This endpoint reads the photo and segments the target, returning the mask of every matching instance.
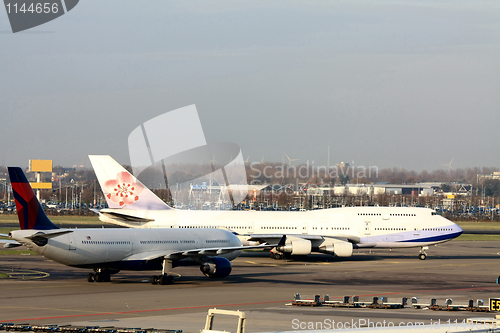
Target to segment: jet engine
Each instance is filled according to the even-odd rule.
[[[341,242],[336,242],[326,245],[322,245],[319,247],[322,252],[325,252],[330,253],[339,257],[351,257],[353,252],[353,247],[352,243],[343,241],[339,241]]]
[[[312,247],[311,242],[310,240],[302,239],[293,239],[283,245],[284,246],[278,246],[276,249],[280,252],[285,253],[289,253],[292,255],[307,255],[311,253]]]
[[[204,275],[210,278],[223,278],[228,276],[231,272],[232,268],[231,264],[229,260],[223,257],[213,257],[210,261],[203,263],[200,267],[200,269]]]

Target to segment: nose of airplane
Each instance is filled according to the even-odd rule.
[[[458,237],[459,236],[463,233],[463,229],[457,224],[453,222],[448,220],[448,222],[451,227],[451,232],[448,234],[454,238]]]

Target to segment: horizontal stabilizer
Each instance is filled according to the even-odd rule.
[[[49,233],[38,232],[30,236],[25,237],[30,240],[34,243],[39,246],[44,246],[48,243],[48,239],[56,237],[73,232],[72,230],[64,230],[66,231],[62,231]]]
[[[14,240],[2,239],[0,239],[0,243],[2,243],[4,244],[4,248],[12,248],[17,247],[22,245],[22,244]],[[9,235],[0,233],[0,237],[9,237],[7,236]]]
[[[100,211],[99,213],[109,218],[120,221],[121,222],[127,222],[139,224],[155,221],[154,219],[150,219],[138,217],[126,214],[115,212],[105,211],[107,212]]]
[[[39,239],[48,239],[74,232],[71,230],[64,230],[66,231],[61,231],[49,233],[38,232],[33,235],[26,237],[28,239],[34,240],[38,238]]]
[[[0,239],[0,243],[4,244],[4,248],[12,248],[17,247],[22,245],[22,244],[16,241],[12,240]]]
[[[4,244],[4,248],[13,248],[18,247],[23,245],[17,242],[13,241],[12,242],[6,243]],[[0,240],[0,243],[3,243],[3,240]]]

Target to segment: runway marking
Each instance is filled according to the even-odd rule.
[[[309,262],[289,261],[282,261],[281,264],[271,264],[259,263],[251,261],[246,261],[246,263],[252,264],[259,265],[263,267],[275,267],[287,265],[290,266],[305,266],[310,265],[308,266],[317,265],[330,265],[335,264],[340,265],[347,264],[344,262]]]
[[[6,274],[10,277],[8,278],[16,279],[29,280],[45,278],[50,276],[50,274],[45,272],[33,270],[24,270],[16,271],[12,269],[2,269],[1,268],[0,273]]]
[[[263,267],[276,267],[279,265],[275,264],[261,264],[251,261],[246,261],[246,263],[252,264],[259,265]]]

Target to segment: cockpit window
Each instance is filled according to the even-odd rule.
[[[431,211],[431,215],[437,215],[437,213],[433,211],[432,213]]]

